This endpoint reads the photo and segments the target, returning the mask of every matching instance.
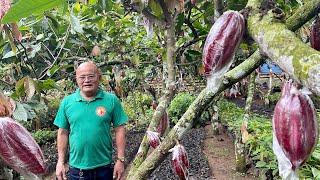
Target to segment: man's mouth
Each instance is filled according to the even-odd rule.
[[[86,85],[83,85],[83,87],[92,87],[92,85],[90,84]]]

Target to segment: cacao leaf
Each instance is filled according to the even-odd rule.
[[[36,91],[35,83],[32,78],[31,78],[27,76],[24,80],[24,87],[26,94],[28,100],[32,100],[31,99],[34,95]]]
[[[13,115],[14,119],[22,121],[27,121],[28,119],[28,113],[27,111],[21,103],[17,102],[16,103],[16,108],[14,112],[13,111]]]
[[[66,1],[60,0],[31,0],[33,1],[27,0],[18,0],[10,9],[5,15],[2,20],[1,23],[6,24],[6,23],[15,22],[19,21],[22,18],[29,16],[33,14],[39,14],[44,12],[45,11],[58,6],[67,4],[66,3]]]
[[[163,13],[161,6],[159,5],[160,4],[155,1],[157,0],[149,0],[149,6],[154,13],[155,16],[160,17],[161,17],[161,16]]]
[[[84,31],[83,32],[83,27],[80,22],[79,18],[72,13],[71,14],[70,16],[71,20],[71,32],[72,34],[79,33],[83,33]]]
[[[19,80],[18,81],[16,84],[15,88],[15,92],[19,97],[23,97],[25,94],[25,89],[24,82],[26,77],[23,78]]]

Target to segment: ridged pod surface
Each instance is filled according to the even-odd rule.
[[[218,72],[225,67],[225,68],[229,68],[232,62],[234,54],[237,48],[240,43],[245,30],[245,21],[243,16],[239,12],[235,11],[227,11],[219,17],[210,30],[205,43],[203,51],[203,55],[202,59],[204,67],[204,72],[206,76],[208,76]]]
[[[18,123],[12,119],[8,117],[3,117],[5,118],[0,118],[0,156],[3,161],[9,166],[18,172],[22,174],[27,174],[32,173],[38,175],[44,174],[46,172],[46,168],[43,154],[39,146],[28,131],[22,126]]]
[[[149,145],[155,149],[158,145],[159,147],[160,142],[159,133],[157,132],[150,131],[146,131],[147,136],[149,144]]]
[[[171,161],[172,167],[174,172],[178,175],[179,179],[183,180],[188,178],[188,169],[190,166],[186,150],[185,149],[181,144],[177,144],[169,151],[172,152],[172,157]]]
[[[319,51],[320,51],[320,17],[318,16],[316,16],[316,18],[312,23],[310,31],[310,39],[311,47]]]
[[[286,82],[282,89],[282,95],[275,107],[273,121],[273,129],[280,146],[283,151],[285,155],[290,161],[292,165],[292,169],[294,170],[302,165],[307,159],[314,149],[317,143],[318,137],[318,122],[317,124],[315,109],[311,100],[308,96],[303,94],[290,82]]]

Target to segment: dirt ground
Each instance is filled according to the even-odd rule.
[[[250,180],[259,179],[250,174],[240,174],[235,171],[235,159],[234,146],[232,138],[228,136],[228,135],[225,131],[221,130],[219,135],[213,135],[212,128],[210,124],[205,127],[205,138],[202,144],[203,146],[203,152],[206,157],[208,161],[212,176],[211,179],[224,180]]]

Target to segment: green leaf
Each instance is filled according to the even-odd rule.
[[[54,80],[52,79],[46,79],[48,80],[44,80],[43,82],[39,84],[41,90],[48,90],[56,88],[56,84]]]
[[[155,16],[160,17],[161,17],[162,13],[162,9],[160,5],[161,4],[159,4],[154,0],[150,0],[149,3],[149,5],[151,9],[154,13]]]
[[[319,179],[320,179],[320,170],[317,169],[313,167],[310,169],[312,169],[312,173],[314,178]]]
[[[14,112],[13,111],[13,116],[15,120],[26,121],[27,121],[28,117],[27,111],[21,103],[17,102],[16,103],[16,108]]]
[[[194,50],[187,50],[187,53],[197,56],[201,56],[203,54],[201,52]]]
[[[12,51],[7,52],[2,58],[3,59],[4,59],[12,57],[16,55],[17,54]]]
[[[25,79],[24,84],[25,92],[28,100],[32,100],[31,99],[34,95],[36,91],[36,88],[35,83],[32,78],[31,78],[27,76]]]
[[[77,32],[78,33],[82,33],[84,32],[81,24],[79,19],[72,13],[70,16],[71,16],[71,30],[73,31],[71,31],[73,34]]]
[[[267,163],[263,161],[258,161],[256,164],[256,166],[257,168],[264,167],[268,164]]]
[[[25,76],[24,78],[20,79],[16,84],[15,88],[15,92],[18,97],[21,97],[25,95],[25,91],[24,82],[26,78]]]
[[[62,0],[19,0],[17,3],[12,6],[3,18],[1,22],[2,23],[4,24],[12,22],[18,21],[22,18],[29,16],[33,14],[38,14],[42,13],[47,10],[52,9],[52,8],[60,5],[66,3]]]
[[[27,104],[22,104],[27,113],[27,119],[33,119],[37,117],[36,113],[35,112],[31,106]]]

